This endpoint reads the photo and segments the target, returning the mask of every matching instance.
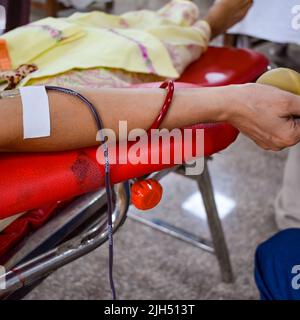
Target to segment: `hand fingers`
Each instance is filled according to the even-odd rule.
[[[286,98],[287,100],[286,102],[285,100],[286,107],[286,111],[291,115],[295,117],[300,117],[300,96],[291,94],[288,94]]]
[[[291,124],[284,120],[284,126],[280,126],[275,129],[271,131],[265,130],[265,132],[261,131],[254,134],[253,132],[243,132],[260,147],[265,150],[279,151],[287,147],[293,146],[300,141],[300,137],[297,136],[293,128],[291,128]]]

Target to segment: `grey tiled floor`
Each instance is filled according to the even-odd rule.
[[[286,152],[274,153],[261,151],[249,140],[242,136],[229,149],[215,156],[213,161],[209,164],[215,190],[235,206],[223,219],[223,223],[234,269],[236,280],[234,284],[221,284],[219,270],[215,257],[196,248],[162,234],[128,219],[126,223],[115,236],[115,279],[120,299],[257,299],[258,295],[253,280],[253,258],[256,246],[277,230],[274,220],[273,201],[280,186]],[[111,299],[107,277],[107,246],[103,246],[87,256],[57,271],[26,297],[26,299]],[[163,180],[165,193],[163,200],[159,206],[153,210],[152,215],[164,217],[178,225],[188,228],[194,232],[208,235],[208,230],[205,221],[192,215],[182,207],[182,203],[192,194],[197,192],[196,184],[185,178],[171,174]],[[135,7],[139,8],[147,4],[153,9],[168,1],[120,0],[117,3],[116,12],[126,11]],[[204,11],[210,1],[199,1]]]

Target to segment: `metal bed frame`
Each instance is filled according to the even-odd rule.
[[[6,284],[6,290],[0,290],[0,299],[11,300],[22,298],[54,271],[98,248],[107,240],[106,199],[105,189],[84,195],[78,198],[60,212],[44,226],[27,238],[11,252],[4,266],[7,271],[3,278]],[[221,222],[217,210],[211,181],[206,158],[203,174],[196,176],[188,176],[196,181],[201,192],[206,210],[212,241],[203,238],[176,227],[161,220],[153,219],[148,219],[129,211],[128,216],[132,219],[197,247],[210,253],[216,254],[221,272],[221,277],[224,282],[233,282],[234,280],[229,254]],[[114,206],[113,223],[114,233],[125,222],[130,203],[130,181],[114,186]],[[180,165],[151,175],[149,176],[159,180],[171,172],[184,174],[184,166]]]
[[[87,254],[103,244],[108,239],[106,207],[106,194],[104,188],[102,190],[85,195],[79,198],[66,208],[59,213],[43,227],[37,231],[20,245],[11,256],[4,266],[8,271],[1,278],[5,281],[0,281],[0,283],[6,283],[6,288],[0,291],[0,299],[12,299],[21,298],[25,295],[50,274],[61,267]],[[114,200],[113,227],[114,233],[124,223],[128,209],[130,197],[129,190],[129,185],[127,181],[126,183],[119,184],[114,187]]]

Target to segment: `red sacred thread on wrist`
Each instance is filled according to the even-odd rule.
[[[151,126],[148,130],[148,133],[151,133],[151,130],[154,129],[158,129],[163,121],[171,105],[173,99],[174,93],[174,83],[171,79],[170,81],[166,81],[161,84],[160,88],[165,89],[166,89],[167,93],[167,94],[160,112],[159,114]]]

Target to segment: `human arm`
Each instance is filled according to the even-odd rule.
[[[216,36],[224,33],[231,27],[243,19],[253,4],[253,0],[218,0],[210,9],[208,13],[203,20],[207,21],[211,28],[212,38],[216,37]]]
[[[96,140],[97,127],[90,111],[78,98],[61,93],[53,92],[48,92],[50,108],[51,132],[51,137],[32,139],[23,139],[22,105],[20,97],[0,100],[0,151],[55,151],[82,148],[99,144]],[[85,89],[77,91],[93,103],[101,118],[105,128],[111,128],[118,136],[119,121],[127,121],[128,132],[135,128],[148,129],[158,114],[165,96],[165,90],[161,89],[142,88],[140,89],[103,89],[93,90]],[[223,88],[208,88],[206,89],[197,89],[175,90],[172,106],[161,127],[169,129],[199,123],[199,119],[204,122],[219,121]]]
[[[300,97],[269,86],[254,84],[248,84],[214,88],[182,89],[175,90],[174,99],[170,110],[162,124],[162,128],[171,129],[199,123],[228,121],[264,149],[278,150],[297,143],[300,139],[300,123],[292,116],[300,116]],[[20,97],[0,100],[0,151],[54,151],[74,149],[97,145],[96,137],[97,129],[91,114],[87,108],[78,99],[59,93],[50,92],[49,96],[51,119],[51,136],[46,138],[32,139],[23,140],[22,109]],[[111,129],[118,133],[119,120],[126,120],[128,125],[128,131],[135,128],[148,129],[160,110],[165,94],[163,89],[119,89],[81,90],[80,92],[94,104],[104,122],[104,127]]]

